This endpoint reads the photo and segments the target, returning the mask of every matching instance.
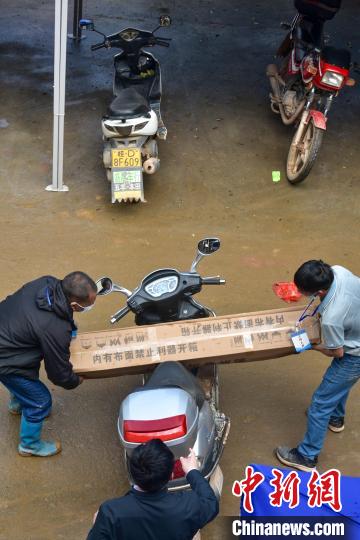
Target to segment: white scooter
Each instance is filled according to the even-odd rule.
[[[114,56],[114,76],[113,91],[114,97],[102,119],[102,130],[104,143],[103,160],[107,175],[112,187],[112,202],[145,202],[143,182],[143,173],[154,174],[160,166],[157,139],[166,139],[167,131],[161,117],[160,106],[162,90],[160,65],[158,60],[143,48],[157,45],[169,47],[169,38],[158,38],[154,34],[158,28],[170,26],[171,22],[170,16],[161,16],[159,26],[152,32],[131,28],[127,28],[115,34],[108,36],[96,30],[93,21],[89,19],[80,19],[80,27],[103,35],[104,41],[90,47],[93,51],[102,48],[118,48],[122,51]]]

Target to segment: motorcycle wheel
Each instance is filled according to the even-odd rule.
[[[301,139],[297,146],[291,145],[288,155],[286,168],[288,181],[293,184],[296,184],[301,182],[307,177],[311,170],[317,157],[321,144],[323,136],[323,130],[315,127],[313,120],[311,119],[305,129]],[[295,132],[294,139],[296,136]]]

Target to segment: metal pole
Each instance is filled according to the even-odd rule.
[[[79,26],[79,22],[82,17],[83,9],[83,0],[74,0],[73,23],[73,33],[68,35],[68,37],[78,42],[83,39],[86,37],[82,36],[82,32],[80,27]]]
[[[53,137],[53,165],[52,184],[45,188],[49,191],[68,191],[68,187],[63,184],[63,158],[64,136],[65,95],[66,73],[66,57],[68,0],[55,0],[55,28],[54,51],[54,102],[53,106],[54,110]]]
[[[82,0],[74,0],[74,7],[73,28],[73,34],[74,38],[78,40],[81,39],[81,29],[79,25],[79,22],[82,17],[82,7],[83,3]]]

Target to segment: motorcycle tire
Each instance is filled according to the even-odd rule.
[[[291,145],[290,148],[287,159],[286,169],[288,181],[292,184],[297,184],[303,181],[309,174],[313,166],[318,154],[322,141],[324,130],[315,127],[313,120],[311,119],[308,124],[297,147]],[[295,132],[294,139],[296,134]]]

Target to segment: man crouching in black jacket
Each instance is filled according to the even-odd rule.
[[[123,497],[107,501],[101,505],[95,519],[93,527],[89,533],[87,540],[191,540],[199,529],[215,518],[219,511],[218,501],[211,487],[198,470],[197,460],[192,449],[187,458],[180,458],[182,467],[191,486],[192,490],[179,492],[167,492],[166,485],[171,477],[174,465],[174,456],[170,449],[159,439],[153,439],[136,447],[130,456],[129,463],[130,473],[135,483],[131,490]]]
[[[83,272],[76,271],[68,275],[62,280],[49,276],[45,276],[26,284],[20,289],[0,303],[0,381],[10,392],[10,399],[8,407],[10,413],[21,415],[19,454],[23,456],[33,456],[48,457],[61,452],[61,446],[59,442],[41,440],[41,432],[44,419],[50,414],[52,403],[51,395],[48,389],[39,379],[40,362],[43,358],[48,377],[53,383],[67,389],[74,389],[84,380],[73,372],[72,365],[69,360],[71,338],[75,337],[77,328],[73,319],[73,312],[86,312],[95,304],[97,289],[94,281]]]

